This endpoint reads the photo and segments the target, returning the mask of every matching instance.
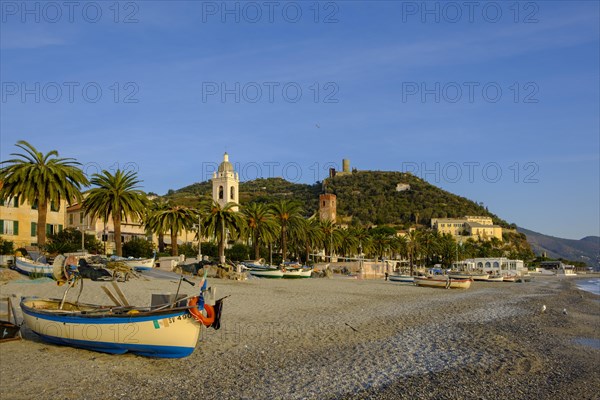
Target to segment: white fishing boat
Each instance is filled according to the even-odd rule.
[[[15,264],[15,269],[19,272],[26,275],[41,277],[53,277],[53,265],[39,262],[35,261],[22,257],[16,257]]]
[[[262,278],[283,278],[284,274],[283,271],[282,271],[277,268],[249,268],[248,271],[251,275]]]
[[[490,275],[486,273],[467,272],[463,272],[451,271],[448,274],[449,277],[455,279],[471,279],[475,281],[486,281],[488,280]]]
[[[500,275],[495,275],[493,276],[488,276],[490,277],[486,280],[489,282],[502,282],[504,281],[504,277]]]
[[[116,261],[124,264],[133,269],[138,270],[148,270],[154,268],[155,262],[156,254],[151,258],[129,258],[113,256],[111,259],[112,261]]]
[[[432,277],[414,277],[415,284],[419,286],[452,289],[468,289],[471,285],[472,279],[459,279],[451,278],[448,276],[434,276]]]
[[[312,268],[285,268],[282,270],[283,274],[283,278],[286,279],[295,279],[310,278],[313,270]]]
[[[393,282],[412,283],[414,283],[414,277],[409,275],[394,275],[392,274],[388,276],[388,279]]]

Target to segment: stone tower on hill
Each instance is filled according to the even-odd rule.
[[[222,207],[229,202],[233,202],[239,205],[239,174],[234,171],[233,164],[229,160],[228,153],[224,153],[223,160],[219,166],[217,172],[213,173],[212,184],[212,196],[213,200],[219,203]],[[231,209],[238,212],[238,207],[236,206]]]
[[[335,194],[321,194],[319,197],[319,216],[321,221],[329,220],[335,223],[336,221],[336,212],[337,200]]]

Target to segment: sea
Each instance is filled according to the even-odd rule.
[[[587,291],[594,294],[599,295],[600,295],[600,278],[595,278],[591,279],[581,280],[577,282],[577,287],[581,290]]]

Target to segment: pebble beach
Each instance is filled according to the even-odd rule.
[[[191,356],[180,359],[154,359],[131,355],[112,355],[44,343],[24,325],[22,329],[24,340],[0,343],[0,395],[1,399],[144,399],[148,398],[265,399],[597,399],[600,392],[600,295],[577,289],[578,278],[563,278],[537,277],[529,283],[476,282],[467,290],[434,289],[377,280],[343,279],[270,280],[250,279],[243,281],[210,279],[209,284],[216,288],[216,298],[226,297],[220,330],[203,329],[197,348]],[[133,305],[149,305],[151,294],[176,293],[177,280],[140,278],[119,284]],[[31,296],[60,298],[65,290],[51,281],[33,283],[25,279],[0,281],[0,295]],[[107,304],[111,302],[100,288],[107,283],[85,280],[80,302]],[[183,284],[180,292],[193,295],[199,288]],[[74,288],[67,298],[74,301],[80,289]]]

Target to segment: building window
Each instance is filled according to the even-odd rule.
[[[59,211],[60,207],[60,205],[57,205],[52,199],[50,206],[51,211],[55,212]]]
[[[49,235],[56,234],[62,232],[63,228],[63,225],[61,224],[46,224],[46,234]]]
[[[73,214],[69,214],[69,224],[71,227],[74,223],[74,218]]]
[[[1,233],[5,235],[18,235],[18,221],[6,220],[0,220],[0,233]]]
[[[79,215],[79,224],[82,225],[83,225],[84,221],[84,212],[80,212]]]
[[[18,208],[19,202],[18,197],[8,197],[10,198],[0,200],[0,206],[3,206],[8,208],[15,207],[13,208]]]
[[[31,222],[31,230],[30,235],[33,237],[37,236],[37,223],[35,222]]]
[[[224,198],[223,186],[219,186],[219,190],[218,197],[219,200],[223,200]]]
[[[235,199],[235,190],[234,186],[231,186],[230,191],[230,199],[233,200]]]
[[[496,260],[493,264],[493,267],[497,269],[499,268],[499,264]]]
[[[483,269],[483,263],[482,262],[478,262],[477,267],[481,269],[482,267]]]
[[[37,210],[38,208],[38,200],[36,199],[31,206],[31,207],[33,210]]]
[[[485,264],[485,268],[490,268],[491,266],[490,262],[486,262]]]

